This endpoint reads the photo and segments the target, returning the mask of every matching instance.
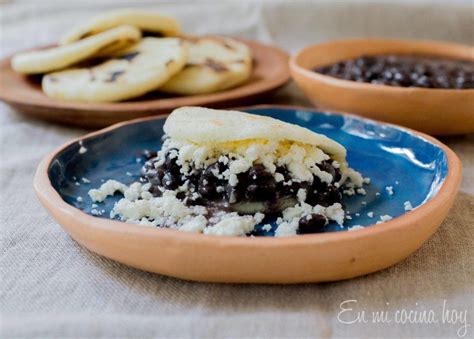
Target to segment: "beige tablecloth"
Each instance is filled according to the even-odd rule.
[[[454,207],[440,229],[421,249],[399,264],[375,274],[342,282],[288,286],[224,285],[188,282],[136,270],[98,256],[81,247],[67,235],[39,204],[32,190],[32,177],[40,159],[60,144],[87,131],[48,124],[17,114],[4,104],[0,104],[1,234],[1,337],[204,337],[286,337],[290,338],[315,337],[428,337],[473,337],[473,290],[474,168],[474,135],[442,139],[462,158],[464,169],[462,185]],[[112,7],[129,6],[161,9],[177,15],[188,32],[231,34],[278,44],[292,53],[306,44],[333,38],[367,36],[426,38],[473,43],[472,1],[400,1],[396,2],[372,1],[252,2],[181,2],[156,4],[116,0],[114,6],[109,1],[59,1],[32,0],[25,2],[7,2],[1,6],[1,55],[25,48],[55,41],[60,33],[83,18]],[[404,311],[432,313],[437,323],[408,324],[397,323],[395,317]],[[266,102],[308,104],[299,91],[291,85]],[[372,311],[387,311],[391,322],[382,323],[372,321]],[[454,311],[459,315],[455,324],[448,322]],[[341,313],[342,308],[354,309]]]

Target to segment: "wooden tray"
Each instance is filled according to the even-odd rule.
[[[2,77],[0,84],[0,99],[19,111],[33,117],[54,122],[85,127],[104,127],[122,121],[147,116],[165,114],[177,107],[184,106],[230,107],[249,103],[277,89],[287,83],[290,77],[288,66],[288,55],[280,49],[253,41],[239,39],[250,47],[253,53],[254,65],[253,72],[249,81],[239,87],[212,94],[189,96],[171,96],[167,94],[155,92],[129,101],[114,103],[89,103],[67,102],[51,99],[42,92],[40,84],[41,77],[29,77],[16,73],[10,66],[11,56],[0,61],[0,73]]]

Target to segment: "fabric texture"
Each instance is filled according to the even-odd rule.
[[[463,163],[463,181],[454,206],[436,234],[411,256],[395,266],[374,274],[341,282],[284,286],[217,284],[189,282],[133,269],[94,254],[73,241],[46,212],[35,197],[32,186],[34,172],[41,159],[59,145],[88,131],[38,121],[17,113],[0,102],[0,155],[1,289],[1,338],[28,337],[55,338],[129,337],[198,338],[246,337],[281,338],[453,337],[462,336],[464,323],[468,325],[464,337],[473,336],[474,178],[474,135],[445,138],[440,139],[456,151]],[[473,43],[472,1],[353,1],[249,2],[245,1],[211,2],[183,2],[77,1],[30,1],[3,2],[0,6],[1,57],[19,50],[56,41],[64,30],[83,19],[108,9],[120,7],[139,7],[161,10],[177,16],[186,31],[195,34],[216,33],[240,36],[278,45],[292,53],[308,44],[335,38],[371,36],[434,39]],[[434,311],[437,323],[373,323],[372,311],[386,311],[393,316],[402,310]],[[261,103],[277,103],[310,105],[295,85],[291,84]],[[459,316],[454,324],[442,319],[444,313],[455,310]],[[364,311],[367,322],[344,323],[353,320]],[[344,307],[354,310],[341,315],[341,304],[348,300]]]

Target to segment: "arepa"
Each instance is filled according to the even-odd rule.
[[[140,96],[158,87],[183,68],[187,58],[186,44],[178,38],[144,38],[139,42],[121,52],[111,59],[91,68],[82,68],[67,70],[50,74],[43,77],[42,86],[44,92],[50,97],[61,100],[91,102],[110,102],[128,99]]]
[[[59,70],[94,57],[98,55],[106,49],[110,49],[119,46],[123,47],[137,41],[142,37],[140,32],[136,27],[124,25],[67,45],[63,46],[54,47],[42,50],[27,52],[18,54],[13,57],[11,63],[13,69],[17,72],[28,74],[39,74]]]

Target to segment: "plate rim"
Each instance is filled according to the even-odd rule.
[[[269,51],[278,58],[282,60],[281,65],[286,66],[280,68],[277,76],[270,78],[264,78],[257,81],[249,87],[245,87],[245,84],[219,92],[205,94],[186,96],[178,96],[169,98],[157,99],[142,101],[129,101],[106,103],[94,103],[72,102],[56,100],[47,97],[40,99],[26,100],[18,99],[15,94],[15,90],[9,90],[7,86],[0,82],[0,100],[9,105],[23,105],[33,106],[38,109],[68,110],[87,113],[88,112],[99,111],[103,113],[109,113],[118,112],[124,114],[131,111],[140,112],[146,112],[171,110],[176,107],[190,105],[207,105],[218,104],[222,102],[234,100],[266,93],[277,89],[289,83],[291,77],[289,67],[289,62],[290,56],[288,52],[276,46],[249,39],[245,39],[223,35],[216,35],[208,34],[202,36],[220,38],[229,37],[238,40],[250,47],[251,49],[255,47]],[[17,53],[44,48],[53,46],[50,44],[48,45],[34,47],[10,54],[0,60],[0,66],[13,72],[10,61],[13,56]],[[24,76],[18,73],[14,73],[19,77]],[[28,115],[37,116],[37,114],[27,113]],[[172,103],[172,101],[177,101],[177,103]],[[101,118],[106,118],[106,116],[101,116]]]
[[[56,156],[66,148],[79,141],[91,138],[131,124],[152,120],[165,119],[168,115],[139,118],[114,124],[110,126],[74,139],[61,145],[42,159],[36,171],[33,184],[35,192],[40,201],[49,213],[56,219],[57,215],[73,219],[82,219],[82,226],[108,232],[126,233],[131,236],[144,237],[151,241],[158,238],[181,243],[197,243],[218,248],[225,246],[246,248],[250,249],[256,246],[268,248],[278,247],[309,246],[325,243],[335,243],[372,237],[386,232],[399,231],[430,215],[432,211],[436,210],[457,193],[461,182],[462,172],[461,162],[456,154],[447,146],[435,138],[420,132],[394,124],[382,122],[348,113],[320,111],[313,107],[309,107],[289,105],[254,105],[250,106],[239,107],[236,109],[287,109],[326,113],[351,117],[360,120],[391,126],[417,136],[441,148],[446,155],[448,170],[445,180],[434,197],[416,209],[405,213],[382,224],[384,227],[373,227],[374,225],[353,231],[331,232],[288,237],[217,237],[180,231],[166,228],[149,228],[138,225],[115,220],[94,217],[66,203],[52,185],[48,175],[48,169]],[[68,233],[68,229],[58,222]]]

